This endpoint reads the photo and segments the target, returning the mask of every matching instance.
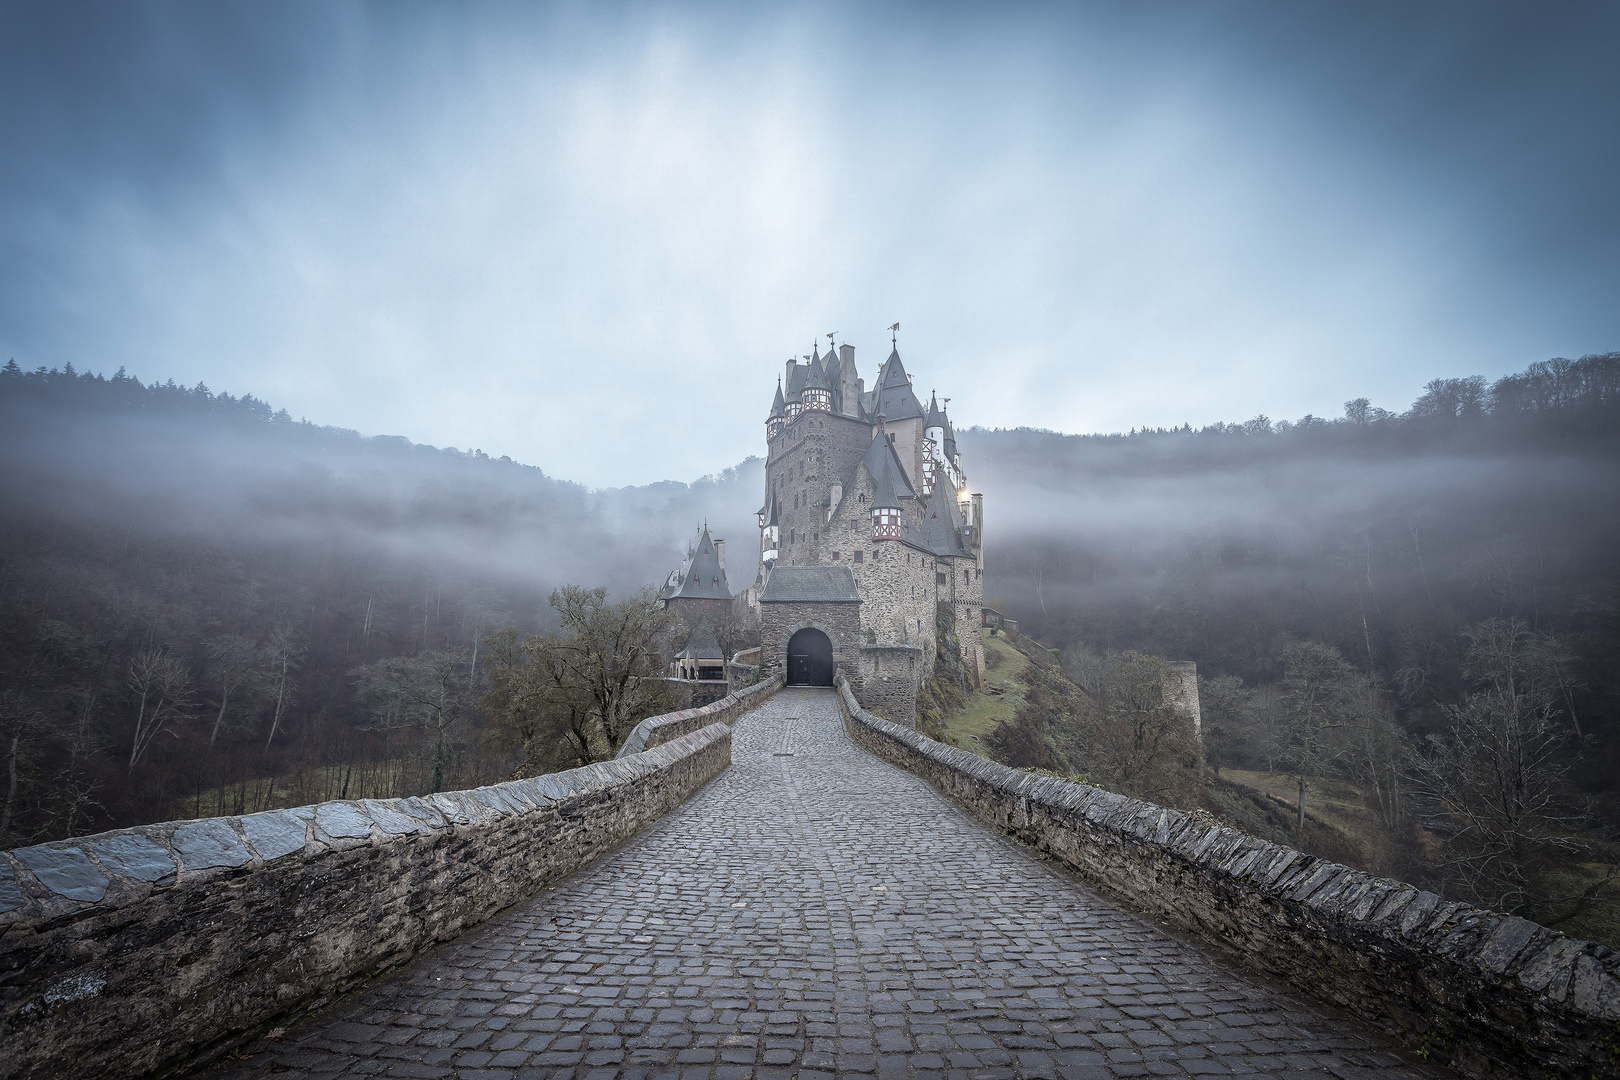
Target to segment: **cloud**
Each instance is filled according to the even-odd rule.
[[[296,19],[153,4],[97,30],[31,15],[19,29],[46,56],[13,73],[6,126],[35,136],[23,164],[4,170],[0,346],[28,365],[66,362],[257,393],[309,419],[512,456],[598,487],[704,474],[758,451],[774,373],[826,331],[843,330],[869,379],[887,348],[880,328],[900,319],[909,370],[950,397],[963,423],[1085,430],[1327,412],[1361,394],[1398,408],[1434,375],[1503,372],[1544,356],[1614,347],[1615,213],[1592,210],[1582,232],[1553,201],[1588,207],[1615,154],[1612,112],[1590,43],[1576,50],[1576,76],[1560,68],[1559,48],[1612,31],[1616,20],[1583,11],[1541,21],[1517,51],[1502,30],[1524,23],[1508,9],[1468,8],[1420,18],[1394,11],[1309,19],[1241,5],[1152,17],[1106,6],[989,18],[949,8],[615,9],[300,8]],[[65,190],[29,180],[42,174],[73,179]]]

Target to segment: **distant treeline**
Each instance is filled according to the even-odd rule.
[[[705,517],[728,537],[732,588],[752,582],[759,460],[702,481],[593,492],[515,462],[306,424],[256,398],[65,370],[24,372],[13,363],[0,372],[0,793],[0,843],[17,844],[143,821],[329,798],[381,795],[489,781],[535,759],[509,731],[498,738],[475,707],[449,733],[386,722],[403,659],[440,665],[464,702],[477,700],[491,661],[483,642],[504,626],[529,634],[557,629],[546,596],[562,585],[606,586],[619,599],[677,566],[690,534]],[[1192,660],[1230,696],[1282,688],[1302,641],[1332,649],[1387,706],[1399,735],[1419,740],[1453,731],[1453,709],[1476,685],[1465,670],[1471,629],[1490,619],[1516,620],[1569,653],[1566,722],[1581,729],[1568,754],[1575,780],[1613,823],[1620,761],[1620,389],[1620,355],[1541,363],[1503,380],[1437,380],[1402,414],[1351,401],[1344,416],[1076,437],[1030,430],[959,432],[972,486],[986,495],[987,596],[1061,656],[1081,684],[1125,652]],[[1252,732],[1235,738],[1233,754],[1262,755]]]
[[[1461,892],[1465,886],[1441,873],[1471,834],[1458,823],[1466,770],[1512,777],[1517,793],[1497,798],[1512,859],[1490,855],[1498,867],[1537,850],[1541,877],[1468,884],[1481,900],[1549,919],[1585,904],[1548,866],[1583,867],[1575,879],[1613,899],[1614,848],[1602,846],[1620,833],[1620,353],[1540,363],[1490,384],[1481,378],[1435,380],[1404,413],[1351,400],[1340,419],[1269,420],[1081,437],[1032,430],[959,432],[973,486],[986,492],[987,598],[1059,655],[1071,680],[1100,692],[1125,656],[1197,661],[1204,688],[1211,765],[1341,777],[1383,793],[1371,812],[1389,832],[1373,864]],[[1031,762],[1095,770],[1095,739],[1072,741],[1076,727],[1053,710],[1070,743],[1043,728],[1048,717],[1025,711],[1034,731],[1002,733]],[[1434,826],[1427,839],[1410,831],[1417,820]]]
[[[705,480],[594,492],[508,460],[308,424],[255,398],[66,370],[24,372],[14,363],[0,370],[0,809],[0,844],[9,846],[148,821],[479,784],[505,777],[536,753],[504,733],[493,739],[478,704],[491,660],[482,643],[502,627],[531,633],[558,628],[547,595],[570,583],[604,584],[624,598],[678,566],[686,544],[703,519],[746,539],[761,482],[757,461]],[[437,708],[406,699],[427,684],[443,691]],[[754,578],[745,542],[739,583]]]

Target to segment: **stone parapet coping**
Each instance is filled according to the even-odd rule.
[[[742,688],[706,705],[659,715],[642,720],[626,739],[617,756],[623,759],[715,723],[732,724],[741,714],[757,707],[783,686],[784,678],[779,674],[759,683]]]
[[[731,728],[714,723],[640,753],[565,771],[468,790],[401,799],[341,801],[234,817],[160,823],[0,853],[0,1077],[135,1076],[192,1068],[225,1052],[271,1024],[319,1006],[355,984],[462,932],[616,847],[696,792],[730,763]]]
[[[1452,901],[1405,883],[1351,869],[1220,825],[1207,816],[1170,809],[1073,782],[1012,769],[866,713],[841,674],[836,683],[851,735],[861,746],[929,781],[988,823],[1059,860],[1108,892],[1315,995],[1388,1029],[1422,1054],[1448,1062],[1470,1077],[1620,1076],[1620,955],[1603,945],[1574,939],[1530,921]]]

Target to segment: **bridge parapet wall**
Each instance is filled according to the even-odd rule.
[[[1449,1062],[1469,1077],[1620,1076],[1620,954],[1592,942],[1579,941],[1525,920],[1447,900],[1402,882],[1374,876],[1221,826],[1206,815],[1171,810],[1076,783],[1008,768],[866,713],[842,679],[837,686],[852,737],[865,748],[927,780],[993,826],[1055,858],[1114,895],[1320,997],[1388,1028],[1424,1054]]]
[[[530,779],[416,798],[334,802],[244,816],[138,827],[0,854],[0,1077],[140,1076],[208,1061],[279,1020],[323,1004],[350,987],[470,928],[615,847],[685,800],[730,764],[731,728],[713,722],[639,754]]]
[[[740,715],[757,707],[783,686],[783,676],[779,673],[761,682],[742,688],[706,705],[677,711],[644,719],[632,731],[617,754],[618,759],[642,752],[716,723],[732,724]]]

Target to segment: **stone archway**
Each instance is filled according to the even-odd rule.
[[[803,628],[792,635],[787,648],[787,686],[833,686],[835,668],[832,643],[826,633],[814,628]]]

